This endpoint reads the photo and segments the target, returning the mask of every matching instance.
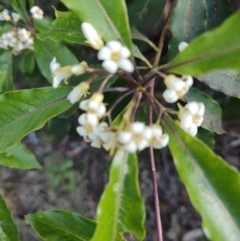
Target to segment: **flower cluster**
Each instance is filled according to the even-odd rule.
[[[179,109],[178,117],[180,121],[180,127],[185,131],[193,136],[194,136],[197,134],[198,128],[203,123],[203,119],[205,111],[205,107],[203,103],[198,103],[194,101],[190,101],[192,102],[189,102],[183,107],[179,104],[178,103]]]
[[[41,20],[43,18],[43,14],[44,14],[43,10],[41,9],[37,6],[32,6],[30,10],[31,15],[32,13],[32,18],[39,20]]]
[[[131,54],[130,50],[125,46],[123,46],[121,42],[114,40],[110,41],[104,46],[103,47],[104,43],[103,41],[95,29],[91,24],[87,23],[83,23],[81,26],[83,34],[87,40],[86,43],[90,45],[92,47],[97,50],[99,50],[98,55],[98,59],[102,61],[102,67],[109,72],[113,74],[117,72],[118,68],[120,68],[125,71],[128,72],[133,72],[134,68],[132,61],[128,58],[132,55]]]
[[[12,49],[14,54],[18,54],[25,49],[33,49],[33,38],[30,31],[29,31],[24,28],[14,28],[10,31],[5,33],[0,36],[0,48],[7,49]]]
[[[159,124],[154,124],[150,126],[145,126],[145,124],[141,122],[135,122],[130,124],[128,130],[124,130],[119,132],[118,135],[118,142],[123,145],[124,149],[129,152],[133,152],[140,151],[150,146],[154,147],[152,148],[160,149],[168,145],[169,140],[169,136],[165,133],[163,134],[162,128]]]
[[[165,77],[164,82],[167,88],[163,93],[163,97],[167,103],[172,103],[176,102],[179,99],[183,97],[188,91],[191,86],[192,86],[193,82],[193,80],[191,76],[182,76],[182,78],[179,78],[174,75],[169,75]]]
[[[0,21],[11,21],[11,20],[16,23],[17,22],[21,19],[20,15],[18,13],[14,12],[10,13],[8,9],[4,9],[1,13],[0,11]]]

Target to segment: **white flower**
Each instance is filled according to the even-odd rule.
[[[18,28],[17,32],[18,34],[18,38],[23,42],[24,42],[28,41],[31,36],[31,31],[30,33],[27,29],[23,28]]]
[[[4,47],[5,45],[5,48],[11,47],[15,47],[13,46],[17,43],[17,39],[14,33],[14,32],[11,31],[11,32],[4,33],[2,36],[2,43]]]
[[[87,68],[87,63],[83,61],[77,65],[71,66],[67,66],[61,67],[60,62],[59,64],[56,60],[56,57],[54,57],[50,64],[50,69],[53,76],[53,87],[56,88],[59,86],[62,80],[66,80],[74,74],[77,75],[84,74]]]
[[[180,127],[185,131],[193,136],[195,136],[197,133],[198,127],[201,126],[201,125],[203,121],[205,111],[205,107],[203,103],[198,103],[194,101],[191,101],[186,104],[184,108],[180,105],[177,106],[179,106],[179,110],[178,117],[180,121]]]
[[[19,21],[21,18],[21,17],[18,13],[14,12],[11,13],[12,18],[15,23]]]
[[[81,28],[84,35],[87,40],[86,43],[87,43],[93,48],[97,50],[101,49],[102,48],[104,44],[102,39],[97,32],[93,26],[89,23],[84,22],[83,24],[82,22]]]
[[[32,8],[31,6],[30,13],[31,13],[33,18],[39,20],[41,20],[43,18],[43,14],[44,14],[42,10],[43,9],[41,9],[37,6],[33,6]]]
[[[173,103],[177,101],[177,100],[181,98],[187,93],[189,89],[192,85],[193,84],[193,80],[191,76],[182,76],[182,78],[179,78],[174,75],[167,75],[169,76],[165,77],[164,82],[167,88],[163,93],[163,97],[165,100],[165,101],[169,103]]]
[[[102,102],[104,97],[102,93],[98,92],[92,95],[90,99],[84,100],[80,102],[79,107],[81,109],[87,112],[88,113],[93,113],[97,115],[100,118],[104,115],[106,111],[106,107]]]
[[[146,128],[145,124],[141,122],[133,122],[135,123],[131,123],[129,130],[121,131],[118,134],[118,139],[119,143],[123,145],[124,149],[129,152],[135,152],[138,150],[140,151],[149,146],[149,140],[151,136],[151,133],[148,128]]]
[[[81,82],[80,84],[75,87],[74,88],[69,94],[67,98],[70,102],[71,103],[73,104],[80,100],[82,97],[86,96],[87,92],[89,88],[89,83],[85,82]]]
[[[169,141],[169,136],[167,134],[163,134],[162,128],[161,126],[157,124],[154,124],[148,127],[147,127],[150,131],[151,135],[149,137],[149,143],[153,148],[160,149],[167,146],[167,145]]]
[[[98,117],[94,114],[85,114],[87,113],[83,114],[79,117],[78,121],[81,126],[77,127],[77,129],[76,129],[80,136],[83,136],[86,141],[91,141],[91,139],[89,139],[89,135],[93,134],[94,129],[98,124]]]
[[[9,10],[5,9],[0,13],[0,21],[10,21],[11,19],[10,15],[9,14]]]
[[[122,45],[119,41],[110,41],[103,47],[99,50],[98,54],[98,58],[99,60],[103,60],[102,67],[108,71],[108,72],[113,74],[120,68],[127,72],[133,72],[134,68],[134,66],[132,62],[128,59],[131,55],[130,51],[127,47]]]
[[[179,53],[180,52],[181,52],[187,48],[189,44],[186,42],[180,42],[178,46]]]

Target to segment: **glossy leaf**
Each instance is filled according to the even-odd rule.
[[[200,0],[196,1],[188,0],[178,0],[173,12],[170,25],[170,29],[172,33],[172,39],[169,44],[169,49],[168,56],[171,60],[178,52],[178,44],[183,41],[188,42],[188,43],[196,37],[205,31],[206,27],[207,9],[206,0]]]
[[[97,228],[91,241],[97,241],[101,240],[108,241],[119,241],[125,240],[122,235],[124,232],[132,232],[138,240],[142,240],[145,236],[144,222],[145,216],[144,204],[140,194],[140,190],[138,182],[138,168],[136,154],[128,154],[122,150],[120,150],[116,153],[111,166],[109,183],[105,189],[97,209]]]
[[[27,7],[26,4],[27,4],[26,0],[11,0],[11,5],[14,10],[21,16],[23,20],[29,23],[31,22],[30,17],[29,19],[29,14],[26,8]]]
[[[0,165],[3,165],[11,168],[26,169],[40,169],[41,167],[33,153],[30,152],[27,148],[20,144],[20,145],[8,148],[6,153],[0,153]]]
[[[34,52],[32,51],[26,51],[23,55],[19,63],[20,71],[21,69],[22,73],[27,73],[32,74],[34,70],[35,66],[35,59]]]
[[[14,89],[14,86],[12,76],[12,53],[11,51],[7,51],[2,49],[0,49],[0,69],[1,71],[5,71],[5,77],[2,83],[2,92],[6,92]]]
[[[51,210],[45,211],[40,213],[32,214],[25,216],[27,220],[35,231],[45,240],[58,241],[89,241],[92,236],[96,226],[95,222],[89,219],[85,218],[80,215],[76,213],[71,212],[62,210]]]
[[[118,39],[122,39],[123,43],[131,50],[131,39],[126,6],[124,0],[117,0],[113,1],[105,0],[77,0],[79,1],[71,0],[61,0],[67,7],[78,15],[82,22],[87,22],[91,23],[98,32],[103,38],[106,41],[114,40]]]
[[[159,50],[157,46],[149,39],[138,31],[138,30],[133,28],[131,32],[131,35],[132,39],[140,40],[145,42],[150,46],[157,52],[159,52]]]
[[[129,17],[129,19],[131,27],[135,28],[140,31],[140,32],[146,36],[150,36],[158,25],[159,24],[166,0],[132,0],[127,2]]]
[[[188,74],[194,76],[199,76],[204,74],[207,72],[218,69],[231,69],[240,70],[240,31],[235,31],[238,29],[240,22],[240,12],[238,12],[229,18],[219,27],[211,31],[200,36],[191,42],[191,44],[171,62],[165,67],[168,71],[180,74]]]
[[[81,22],[79,18],[75,13],[71,12],[63,12],[55,11],[56,17],[57,17],[52,28],[48,31],[42,34],[38,35],[41,39],[48,38],[49,38],[56,41],[63,40],[64,40],[71,43],[79,43],[83,44],[86,40],[81,31]]]
[[[218,1],[214,0],[206,0],[207,10],[207,30],[210,30],[216,27],[221,24],[224,20],[232,14],[232,10],[231,9],[228,1],[226,0],[222,0]]]
[[[142,60],[142,61],[146,63],[149,68],[152,68],[152,65],[151,64],[145,56],[140,52],[139,48],[135,45],[133,45],[133,53],[134,57],[135,57]]]
[[[239,203],[240,197],[240,176],[236,169],[227,164],[227,163],[214,153],[203,143],[197,139],[187,134],[182,130],[169,118],[165,118],[163,122],[164,131],[169,134],[170,138],[169,146],[174,160],[175,165],[178,171],[180,176],[186,187],[191,200],[197,210],[201,215],[203,229],[206,235],[210,240],[225,241],[238,241],[240,236],[240,207]]]
[[[34,42],[34,50],[38,66],[39,66],[41,72],[46,79],[51,83],[52,83],[52,74],[50,70],[50,62],[52,61],[53,57],[56,57],[57,62],[59,62],[62,66],[69,65],[73,65],[78,63],[79,62],[72,52],[66,47],[57,42],[54,41],[50,39],[46,39],[42,41],[36,39]]]
[[[2,87],[4,80],[6,76],[6,71],[0,71],[0,92],[2,92]]]
[[[191,88],[188,93],[184,95],[183,100],[187,102],[191,101],[202,102],[205,106],[204,123],[203,121],[202,127],[220,134],[224,133],[224,131],[222,125],[222,119],[221,121],[222,116],[222,112],[220,107],[218,103],[209,96],[203,92],[195,88]]]
[[[14,222],[13,223],[12,215],[8,208],[6,203],[3,197],[0,194],[0,226],[5,235],[8,239],[10,241],[20,241],[19,238],[19,236],[17,228]]]
[[[228,70],[215,70],[217,71],[210,72],[202,76],[198,77],[199,80],[206,84],[211,88],[215,90],[220,91],[226,94],[226,95],[233,96],[240,98],[240,72]]]
[[[21,139],[29,133],[42,127],[43,127],[47,120],[65,111],[72,106],[66,98],[71,89],[70,87],[60,87],[56,89],[50,88],[44,88],[28,90],[24,90],[12,92],[8,92],[0,96],[0,153],[5,151],[10,147],[17,145]]]
[[[48,31],[49,31],[49,30],[53,25],[53,20],[49,18],[45,17],[44,16],[41,20],[35,19],[33,19],[34,26],[37,30],[40,33],[44,33]]]

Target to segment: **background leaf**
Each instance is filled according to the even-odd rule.
[[[170,138],[169,146],[173,156],[174,162],[180,176],[186,187],[191,200],[193,204],[202,217],[203,222],[202,224],[204,232],[210,240],[225,241],[238,241],[240,236],[240,207],[239,203],[240,197],[240,175],[234,168],[230,166],[219,157],[214,154],[206,145],[197,139],[187,134],[182,130],[169,118],[165,118],[163,124],[165,132],[169,134]]]
[[[198,77],[199,80],[206,84],[213,89],[225,93],[226,95],[233,96],[240,98],[240,73],[236,71],[226,70],[215,70],[217,71],[210,72],[202,76]]]
[[[227,0],[222,0],[218,1],[214,0],[206,0],[207,10],[207,30],[210,30],[216,27],[222,23],[226,18],[230,16],[233,12]]]
[[[4,81],[6,75],[6,71],[0,71],[0,92],[2,92],[2,85]]]
[[[72,106],[69,101],[66,100],[67,95],[73,89],[69,87],[60,87],[56,89],[50,88],[43,88],[17,91],[13,92],[8,92],[0,96],[0,152],[6,152],[6,149],[19,143],[20,140],[29,133],[33,131],[41,128],[45,124],[47,120],[65,111]]]
[[[194,76],[199,76],[204,74],[212,70],[221,69],[231,69],[240,70],[240,32],[236,31],[240,23],[240,11],[228,18],[221,26],[200,36],[191,42],[192,43],[171,62],[165,67],[172,72],[180,74],[188,74]]]
[[[205,31],[206,27],[207,9],[206,0],[200,0],[196,1],[188,0],[178,0],[173,12],[170,25],[170,29],[172,33],[172,38],[169,44],[168,58],[171,59],[178,53],[178,44],[183,41],[188,42],[188,43],[196,37]]]
[[[138,240],[142,240],[145,236],[145,230],[143,225],[145,216],[145,213],[143,201],[140,195],[140,190],[138,182],[138,168],[136,154],[127,154],[124,150],[119,150],[114,157],[111,167],[109,183],[105,189],[97,209],[97,228],[91,241],[97,241],[101,240],[108,241],[119,241],[125,240],[122,235],[124,232],[130,232],[134,234]]]
[[[41,166],[38,162],[33,153],[30,152],[26,147],[21,144],[13,147],[8,148],[6,153],[0,153],[0,165],[3,165],[11,168],[26,169],[39,169],[42,167]]]
[[[89,219],[83,217],[79,214],[62,210],[51,210],[45,211],[40,213],[32,214],[25,216],[27,220],[31,225],[34,230],[45,240],[58,241],[89,241],[92,236],[96,226],[95,222]]]
[[[209,96],[203,92],[195,88],[190,88],[190,89],[186,95],[184,95],[183,100],[187,102],[191,101],[202,102],[205,106],[204,123],[203,121],[202,127],[220,134],[224,133],[224,131],[222,127],[222,119],[221,121],[222,116],[222,112],[220,107],[218,103]]]
[[[34,70],[35,66],[35,59],[34,52],[32,51],[25,51],[22,56],[19,63],[20,70],[24,73],[27,73],[32,74]]]
[[[71,43],[79,43],[83,44],[86,40],[81,31],[81,22],[79,18],[75,13],[71,12],[60,12],[55,10],[56,18],[54,22],[53,27],[48,31],[44,33],[40,34],[38,34],[38,37],[42,39],[47,38],[49,38],[56,41],[63,40],[64,40]]]
[[[125,3],[125,0],[117,0],[113,1],[105,0],[77,0],[79,1],[71,0],[61,0],[67,7],[78,15],[82,22],[87,22],[91,23],[98,32],[103,38],[106,41],[115,40],[120,37],[125,45],[131,50],[131,39],[129,26],[128,21],[127,11]]]
[[[18,231],[16,226],[14,222],[13,223],[12,215],[7,206],[5,201],[1,195],[0,196],[0,226],[5,235],[8,239],[10,241],[20,241],[19,238]]]
[[[0,49],[0,70],[2,71],[6,71],[5,77],[2,83],[2,92],[6,92],[14,89],[14,87],[12,75],[12,53],[11,51],[7,51],[2,49]]]
[[[52,61],[53,57],[56,57],[57,62],[58,62],[63,66],[69,65],[73,65],[79,63],[79,62],[72,52],[66,47],[57,42],[54,41],[50,39],[43,40],[43,41],[35,39],[34,44],[34,50],[37,62],[38,65],[41,72],[46,79],[51,83],[52,83],[52,74],[50,70],[50,62]]]
[[[166,0],[130,0],[132,1],[127,1],[129,19],[131,27],[135,28],[139,31],[146,36],[150,36],[151,34],[158,25],[159,24]]]

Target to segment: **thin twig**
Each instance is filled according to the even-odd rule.
[[[156,221],[157,227],[157,231],[158,241],[163,241],[162,228],[161,218],[160,211],[159,196],[158,192],[158,188],[156,172],[155,162],[154,158],[153,147],[149,147],[149,158],[152,174],[152,178],[154,197],[155,209]],[[152,105],[149,105],[148,110],[148,123],[150,126],[153,122],[153,109]],[[149,88],[150,95],[154,96],[153,95],[154,93],[154,89],[155,79],[153,79]]]
[[[132,110],[131,116],[130,120],[131,118],[131,122],[134,122],[135,116],[141,100],[142,98],[142,93],[140,92],[138,92],[135,97],[134,100],[134,106]]]

